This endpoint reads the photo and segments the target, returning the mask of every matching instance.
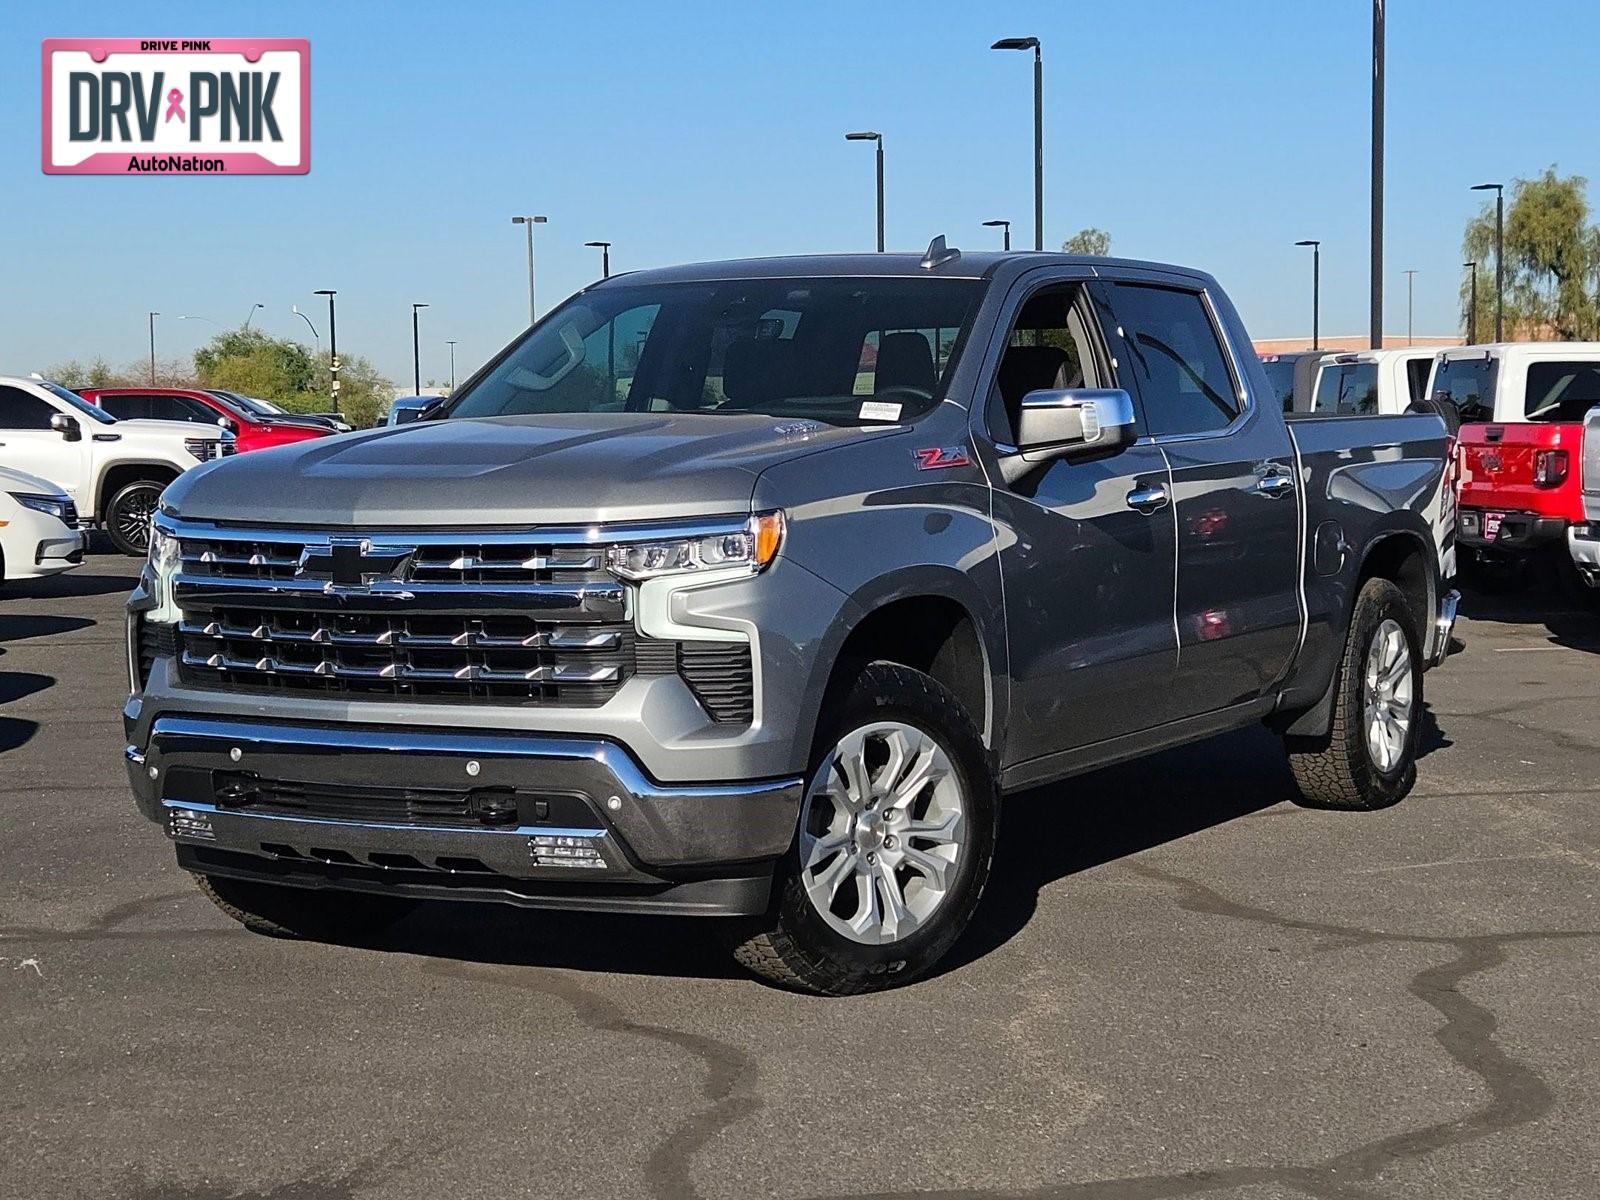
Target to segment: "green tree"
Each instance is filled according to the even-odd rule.
[[[1062,243],[1062,250],[1066,253],[1103,257],[1110,254],[1111,236],[1107,231],[1094,227],[1089,227],[1081,230]]]
[[[1506,337],[1530,340],[1586,340],[1600,335],[1600,312],[1596,299],[1600,286],[1600,231],[1591,226],[1584,176],[1559,177],[1553,165],[1536,178],[1515,180],[1505,219],[1505,265],[1504,324]],[[1495,213],[1491,201],[1468,224],[1462,241],[1466,260],[1479,262],[1478,327],[1480,340],[1492,336],[1495,307]],[[1466,281],[1461,290],[1463,328],[1467,325],[1471,283]]]
[[[245,393],[285,404],[312,388],[315,372],[314,358],[305,346],[289,339],[275,338],[262,331],[241,329],[221,332],[194,354],[195,371],[205,385]],[[256,390],[234,385],[248,380]]]

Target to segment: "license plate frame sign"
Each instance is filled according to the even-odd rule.
[[[42,169],[45,174],[146,175],[260,175],[307,174],[310,168],[310,64],[308,39],[166,39],[62,38],[43,41],[41,67]]]

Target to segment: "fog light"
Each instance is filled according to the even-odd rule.
[[[598,836],[571,834],[539,834],[529,838],[529,852],[538,866],[584,869],[605,869],[607,865],[601,855]]]

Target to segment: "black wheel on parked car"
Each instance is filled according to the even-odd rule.
[[[193,877],[200,890],[221,910],[253,932],[275,937],[356,943],[381,934],[417,906],[415,901],[372,894],[284,886],[221,876],[197,874]]]
[[[846,995],[897,986],[925,973],[949,951],[971,919],[987,878],[994,849],[999,810],[998,790],[975,722],[955,696],[932,677],[896,664],[874,661],[863,668],[819,733],[795,842],[775,884],[774,908],[761,929],[738,945],[734,956],[749,969],[782,985],[819,994]]]
[[[1335,685],[1331,732],[1320,737],[1286,736],[1284,742],[1299,794],[1298,802],[1307,807],[1372,811],[1401,801],[1415,783],[1415,760],[1423,698],[1422,649],[1404,593],[1390,580],[1368,579],[1357,596]]]
[[[104,521],[106,532],[117,549],[125,555],[139,557],[146,554],[149,544],[151,520],[157,510],[158,500],[166,484],[152,480],[140,480],[125,485],[115,493],[106,506]]]

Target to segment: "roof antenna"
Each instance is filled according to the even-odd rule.
[[[919,264],[923,269],[933,269],[960,258],[960,249],[947,247],[944,235],[934,236]]]

